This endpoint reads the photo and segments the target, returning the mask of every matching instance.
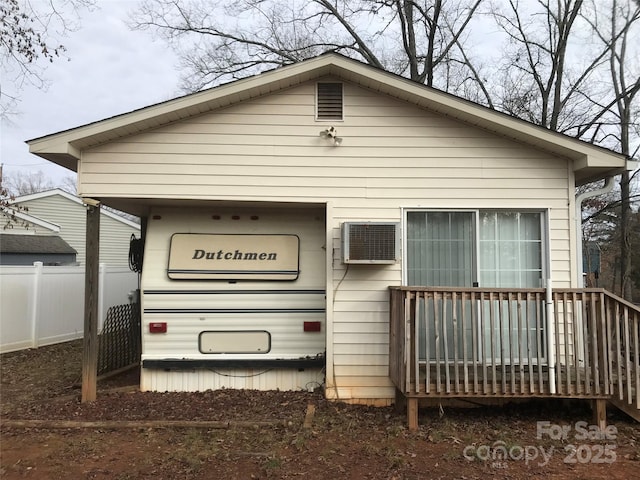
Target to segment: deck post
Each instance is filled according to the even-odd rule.
[[[96,401],[97,383],[98,344],[98,336],[97,332],[98,326],[99,258],[100,204],[87,204],[86,230],[85,279],[84,326],[82,363],[82,403]]]
[[[414,397],[408,397],[407,400],[407,414],[408,428],[410,431],[414,431],[418,430],[418,410],[419,410],[418,406],[419,402],[418,398]]]
[[[597,426],[600,431],[604,431],[607,427],[606,416],[606,406],[607,400],[603,399],[596,399],[592,400],[593,424]]]

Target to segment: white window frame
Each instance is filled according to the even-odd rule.
[[[551,278],[550,274],[551,270],[550,239],[550,208],[502,208],[498,207],[490,208],[435,208],[413,207],[401,207],[402,231],[402,247],[403,251],[402,258],[402,286],[408,286],[408,258],[407,231],[407,214],[410,212],[473,212],[475,216],[474,231],[475,240],[474,249],[474,284],[479,281],[480,265],[479,245],[480,239],[480,230],[479,226],[480,216],[480,212],[503,212],[536,213],[540,213],[541,243],[542,248],[541,255],[541,264],[542,268],[541,275],[541,283],[540,288],[544,287],[547,280]]]

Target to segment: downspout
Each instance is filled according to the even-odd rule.
[[[607,177],[603,187],[593,191],[586,192],[576,195],[575,206],[576,237],[577,271],[577,288],[584,289],[583,252],[582,223],[582,205],[584,201],[590,198],[611,192],[614,186],[614,176]],[[584,343],[583,324],[582,311],[581,307],[576,313],[576,321],[578,322],[576,340],[575,338],[578,362],[583,366],[586,354]]]
[[[582,224],[581,218],[582,212],[582,203],[587,199],[611,192],[614,186],[614,176],[606,177],[605,185],[599,189],[582,193],[576,196],[575,205],[576,210],[575,215],[577,242],[576,249],[578,266],[577,271],[577,288],[584,288],[584,274],[582,266],[583,246],[582,232],[581,228]]]

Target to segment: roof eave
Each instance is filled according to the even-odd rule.
[[[81,150],[189,117],[244,101],[328,75],[334,75],[368,88],[384,93],[494,133],[572,160],[576,178],[591,178],[600,175],[600,171],[623,171],[627,168],[624,156],[487,108],[447,93],[428,88],[423,85],[400,76],[336,54],[325,55],[199,92],[65,131],[28,141],[30,152],[70,169],[76,171]]]
[[[624,159],[622,166],[613,166],[610,164],[605,164],[593,160],[589,162],[590,159],[586,159],[582,162],[574,162],[574,171],[576,182],[576,186],[578,186],[597,181],[624,173],[626,171],[633,171],[637,169],[639,164],[638,161],[634,161],[629,159],[625,159],[620,155]]]
[[[167,124],[264,95],[276,91],[296,85],[329,73],[332,61],[330,56],[321,56],[313,59],[202,91],[146,107],[68,130],[33,139],[27,141],[29,152],[75,171],[76,167],[75,163],[80,159],[80,151],[85,148],[114,140],[121,137],[138,133]]]

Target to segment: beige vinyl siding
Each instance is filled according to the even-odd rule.
[[[76,260],[80,266],[84,264],[86,247],[85,242],[86,218],[86,211],[82,205],[74,202],[60,195],[51,195],[51,196],[39,198],[20,203],[27,207],[30,214],[60,226],[59,236],[65,240],[77,253]]]
[[[141,229],[130,226],[108,216],[103,214],[101,217],[100,236],[100,262],[112,266],[129,266],[129,246],[132,234],[139,238]]]
[[[37,235],[58,235],[58,233],[39,225],[28,222],[25,226],[25,222],[21,220],[14,222],[6,221],[0,225],[0,233],[3,234]]]
[[[26,201],[20,203],[28,207],[29,214],[45,220],[60,227],[59,236],[65,240],[69,245],[77,251],[76,259],[79,265],[84,265],[86,256],[86,210],[83,204],[60,195],[51,195]],[[140,230],[109,216],[103,212],[101,216],[100,239],[100,254],[99,261],[110,266],[128,266],[128,255],[130,238],[132,234],[140,237]]]
[[[331,202],[332,207],[327,226],[333,240],[333,268],[327,288],[333,291],[332,343],[328,348],[334,363],[327,370],[327,395],[331,397],[368,399],[393,397],[394,390],[384,370],[388,364],[388,286],[402,283],[401,265],[382,266],[352,265],[347,269],[340,262],[339,223],[349,220],[401,221],[401,207],[443,209],[536,209],[548,212],[550,255],[554,287],[570,287],[574,281],[571,236],[573,213],[567,203],[574,193],[568,161],[440,115],[347,83],[344,84],[344,121],[315,122],[315,81],[290,89],[176,123],[82,152],[79,181],[85,195],[115,197],[288,202]],[[344,142],[338,148],[318,135],[328,124],[336,127]]]
[[[566,178],[566,163],[558,161],[543,166],[537,162],[544,154],[527,150],[512,142],[494,138],[481,131],[384,97],[373,96],[364,90],[345,85],[345,120],[337,124],[339,135],[345,139],[342,147],[335,147],[317,135],[324,125],[313,120],[314,96],[313,83],[308,85],[225,109],[223,113],[209,114],[93,149],[83,153],[81,169],[81,182],[86,193],[157,197],[176,194],[190,198],[208,197],[213,186],[218,196],[238,196],[240,186],[242,197],[261,198],[267,195],[282,199],[281,187],[296,187],[286,192],[289,198],[376,196],[370,189],[380,188],[375,179],[395,178],[400,186],[407,180],[423,173],[424,179],[442,185],[441,179],[485,179],[490,190],[503,178],[509,178],[513,160],[521,159],[520,168],[532,169],[530,179]],[[424,188],[408,185],[414,195],[420,197]],[[468,169],[471,160],[476,169]],[[493,178],[493,170],[502,172]],[[302,157],[304,168],[298,168]]]

